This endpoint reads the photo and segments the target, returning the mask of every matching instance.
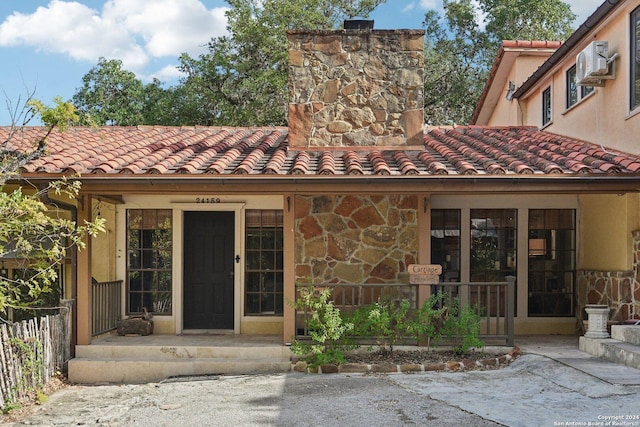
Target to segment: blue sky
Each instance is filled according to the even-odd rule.
[[[100,57],[122,59],[125,68],[136,73],[145,83],[155,76],[167,84],[175,84],[180,76],[175,68],[181,53],[186,52],[194,56],[204,52],[206,44],[211,37],[224,34],[226,24],[224,14],[227,3],[219,0],[0,0],[0,98],[0,125],[11,124],[7,101],[14,107],[30,93],[35,91],[34,96],[50,106],[55,95],[68,101],[82,84],[82,77],[95,65]],[[421,28],[424,15],[428,9],[441,10],[442,0],[387,0],[386,4],[378,7],[372,16],[378,29]],[[567,0],[578,17],[574,25],[579,25],[601,4],[603,0]]]

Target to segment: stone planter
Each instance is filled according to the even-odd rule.
[[[610,308],[606,305],[586,305],[585,308],[588,318],[588,326],[587,331],[584,336],[587,338],[594,338],[599,339],[610,338],[610,335],[607,330]]]

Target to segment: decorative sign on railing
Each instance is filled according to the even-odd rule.
[[[437,264],[429,264],[425,265],[421,264],[409,264],[408,268],[410,284],[428,285],[435,284],[439,283],[439,276],[442,272],[442,266]]]

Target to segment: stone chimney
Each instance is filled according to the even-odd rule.
[[[424,30],[394,30],[348,29],[327,31],[287,30],[289,45],[289,146],[294,149],[324,147],[385,146],[390,147],[423,145],[423,46]]]

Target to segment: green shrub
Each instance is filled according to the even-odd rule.
[[[430,296],[417,311],[413,321],[410,326],[411,335],[416,339],[418,343],[426,343],[428,348],[432,346],[434,347],[438,346],[442,339],[445,320],[447,319],[449,307],[444,302],[445,294],[441,292]]]
[[[484,342],[479,339],[480,325],[481,320],[479,315],[474,307],[468,306],[460,307],[459,299],[446,297],[446,305],[448,308],[448,313],[444,321],[442,330],[443,334],[450,340],[454,351],[459,354],[467,353],[472,348],[481,348],[485,346]]]
[[[354,333],[355,337],[361,337],[374,338],[380,350],[387,351],[393,351],[393,347],[405,339],[411,339],[412,321],[410,317],[410,305],[408,301],[404,300],[397,302],[381,299],[381,300],[367,306],[361,307],[354,312],[352,316],[348,318],[350,323],[355,324]]]
[[[343,320],[339,310],[332,302],[330,289],[316,290],[311,285],[301,289],[298,298],[292,305],[296,310],[307,313],[307,327],[308,333],[313,343],[309,343],[293,339],[291,349],[293,353],[300,356],[306,356],[308,364],[313,367],[324,364],[331,363],[340,364],[346,362],[344,353],[357,347],[346,342],[346,334],[354,329],[354,325]]]

